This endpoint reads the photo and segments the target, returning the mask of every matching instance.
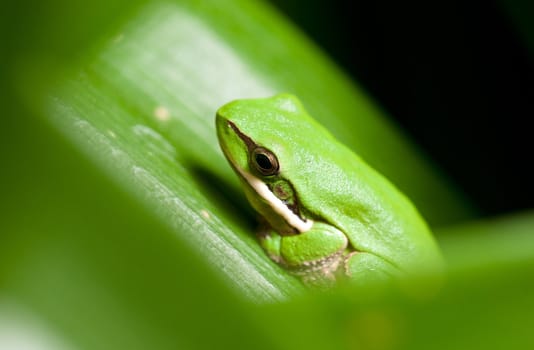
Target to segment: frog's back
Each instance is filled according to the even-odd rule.
[[[435,264],[437,269],[441,264],[441,256],[434,239],[426,224],[410,200],[383,176],[373,169],[349,149],[337,141],[333,141],[322,149],[320,153],[312,156],[321,172],[312,182],[302,179],[293,182],[297,192],[303,194],[300,198],[302,205],[310,210],[310,215],[328,222],[346,233],[352,245],[356,250],[370,252],[383,258],[404,270],[409,271],[423,267],[432,269]],[[312,203],[319,203],[315,207]]]
[[[358,250],[373,253],[391,262],[401,268],[410,271],[424,267],[431,269],[441,267],[442,261],[440,252],[434,239],[426,224],[411,201],[383,176],[368,165],[357,155],[337,140],[321,125],[310,117],[299,102],[291,115],[285,115],[287,125],[280,133],[285,139],[283,148],[275,151],[286,159],[292,158],[286,167],[282,164],[281,172],[286,173],[295,188],[302,205],[314,218],[328,222],[346,233],[353,247]],[[288,104],[295,103],[294,96]]]

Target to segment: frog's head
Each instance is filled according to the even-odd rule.
[[[216,127],[220,145],[227,159],[244,184],[247,197],[255,209],[281,234],[292,234],[308,230],[313,222],[306,218],[299,205],[299,200],[291,181],[292,168],[300,161],[293,158],[300,153],[295,148],[302,144],[301,136],[309,134],[305,131],[310,128],[310,123],[314,123],[304,110],[303,106],[297,98],[289,94],[279,94],[269,98],[259,99],[244,99],[231,102],[221,107],[216,113]]]
[[[261,176],[271,176],[276,174],[280,169],[275,155],[282,151],[279,146],[285,145],[289,141],[287,136],[296,121],[300,118],[303,108],[297,98],[289,94],[279,94],[269,98],[259,99],[245,99],[233,101],[221,107],[216,113],[216,127],[220,145],[226,157],[237,170]],[[268,150],[270,146],[278,149]]]

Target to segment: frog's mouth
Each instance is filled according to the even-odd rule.
[[[299,233],[305,232],[311,229],[314,223],[311,219],[300,217],[298,210],[297,210],[276,196],[268,185],[258,177],[240,168],[231,158],[227,156],[232,166],[240,176],[269,206],[273,212],[280,216],[287,224],[289,226]],[[237,126],[232,121],[227,121],[228,125],[243,142],[250,152],[253,149],[258,145],[249,137],[241,132]]]

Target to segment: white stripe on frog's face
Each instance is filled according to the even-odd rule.
[[[260,196],[267,201],[273,210],[282,217],[289,225],[297,230],[301,233],[310,230],[313,225],[313,220],[309,219],[303,220],[290,209],[283,201],[276,197],[265,183],[256,177],[236,167],[241,175],[256,192]]]

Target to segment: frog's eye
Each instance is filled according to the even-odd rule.
[[[257,147],[253,150],[251,160],[256,170],[261,174],[265,176],[268,176],[277,174],[279,170],[279,164],[277,159],[275,155],[270,151],[262,147]]]

